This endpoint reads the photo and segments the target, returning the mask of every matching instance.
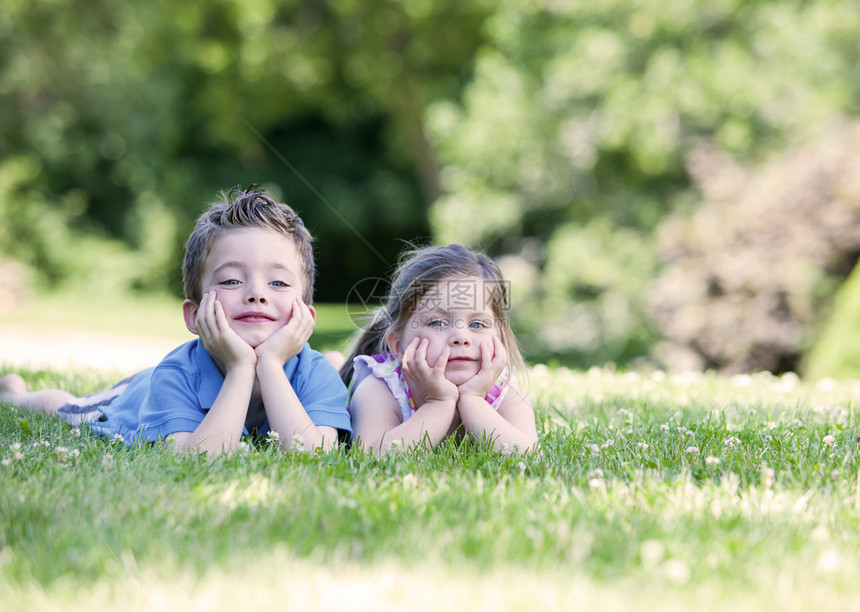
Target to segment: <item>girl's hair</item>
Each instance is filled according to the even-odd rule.
[[[306,304],[312,304],[315,270],[311,235],[300,218],[290,206],[274,201],[263,190],[251,185],[244,190],[237,186],[231,189],[229,193],[221,192],[222,201],[211,204],[209,209],[198,218],[194,229],[187,240],[182,268],[185,297],[198,305],[202,298],[201,280],[205,263],[216,238],[231,230],[253,228],[273,230],[294,241],[302,264],[304,285],[303,300]]]
[[[383,305],[376,310],[369,324],[358,332],[346,360],[340,369],[341,377],[348,385],[352,378],[354,357],[389,352],[386,339],[390,333],[400,334],[425,294],[443,280],[458,277],[473,276],[484,280],[484,286],[479,294],[488,297],[499,332],[499,336],[507,352],[509,365],[517,369],[523,365],[523,359],[507,319],[508,301],[508,291],[507,286],[496,263],[484,254],[470,250],[459,244],[444,246],[414,247],[402,253],[387,296]]]

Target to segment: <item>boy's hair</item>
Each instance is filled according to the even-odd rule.
[[[302,261],[304,286],[303,301],[310,306],[314,290],[315,267],[311,235],[300,218],[290,206],[273,200],[262,190],[252,185],[243,190],[237,186],[226,192],[220,192],[224,202],[213,202],[207,211],[200,215],[186,243],[182,270],[185,297],[199,306],[202,296],[202,276],[205,263],[216,238],[229,231],[248,228],[270,229],[293,240]]]
[[[409,319],[420,303],[423,296],[438,283],[446,279],[467,276],[475,276],[484,280],[486,284],[481,293],[490,298],[490,305],[498,327],[500,338],[508,354],[509,364],[516,368],[523,365],[523,359],[507,319],[508,295],[506,284],[496,263],[487,256],[458,244],[444,246],[412,247],[401,255],[385,303],[375,312],[371,322],[357,334],[347,358],[340,370],[341,377],[348,385],[352,377],[354,356],[389,352],[386,339],[390,333],[402,333]]]

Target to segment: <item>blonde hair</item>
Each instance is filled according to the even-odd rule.
[[[222,192],[223,202],[212,203],[209,209],[200,216],[186,243],[182,270],[185,297],[198,305],[202,298],[202,276],[205,263],[216,238],[229,231],[248,228],[271,229],[293,240],[301,257],[304,276],[303,302],[310,305],[313,299],[315,271],[312,244],[313,238],[298,215],[290,206],[273,200],[262,190],[252,185],[244,190],[236,186],[228,193]]]
[[[508,291],[507,286],[496,263],[484,254],[470,250],[458,243],[445,246],[413,247],[402,254],[384,304],[375,312],[369,324],[357,333],[346,360],[340,370],[341,377],[348,385],[353,375],[353,359],[357,356],[389,352],[386,339],[390,333],[400,334],[425,294],[440,281],[456,277],[476,276],[487,282],[490,305],[498,327],[500,338],[507,352],[510,365],[516,368],[523,365],[523,359],[507,318],[508,302]]]

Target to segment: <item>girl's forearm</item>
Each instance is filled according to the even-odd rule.
[[[486,437],[492,440],[494,450],[501,452],[508,452],[516,450],[524,452],[533,448],[537,442],[537,436],[535,432],[520,429],[500,415],[487,401],[480,397],[468,395],[461,397],[458,403],[458,410],[466,431],[479,439]]]
[[[456,405],[455,401],[433,400],[425,403],[408,419],[399,425],[383,432],[379,435],[362,441],[365,447],[379,450],[382,454],[398,448],[402,449],[417,444],[427,444],[431,449],[440,443],[447,435],[456,413]]]

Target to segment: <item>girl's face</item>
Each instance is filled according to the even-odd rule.
[[[402,357],[404,350],[415,337],[429,340],[427,355],[428,364],[433,367],[447,346],[451,351],[445,371],[447,379],[458,385],[472,378],[481,368],[481,343],[491,343],[493,337],[501,338],[498,328],[498,323],[492,311],[490,300],[494,283],[475,276],[449,278],[430,285],[424,293],[400,334],[391,334],[388,338],[389,348],[398,357]]]

